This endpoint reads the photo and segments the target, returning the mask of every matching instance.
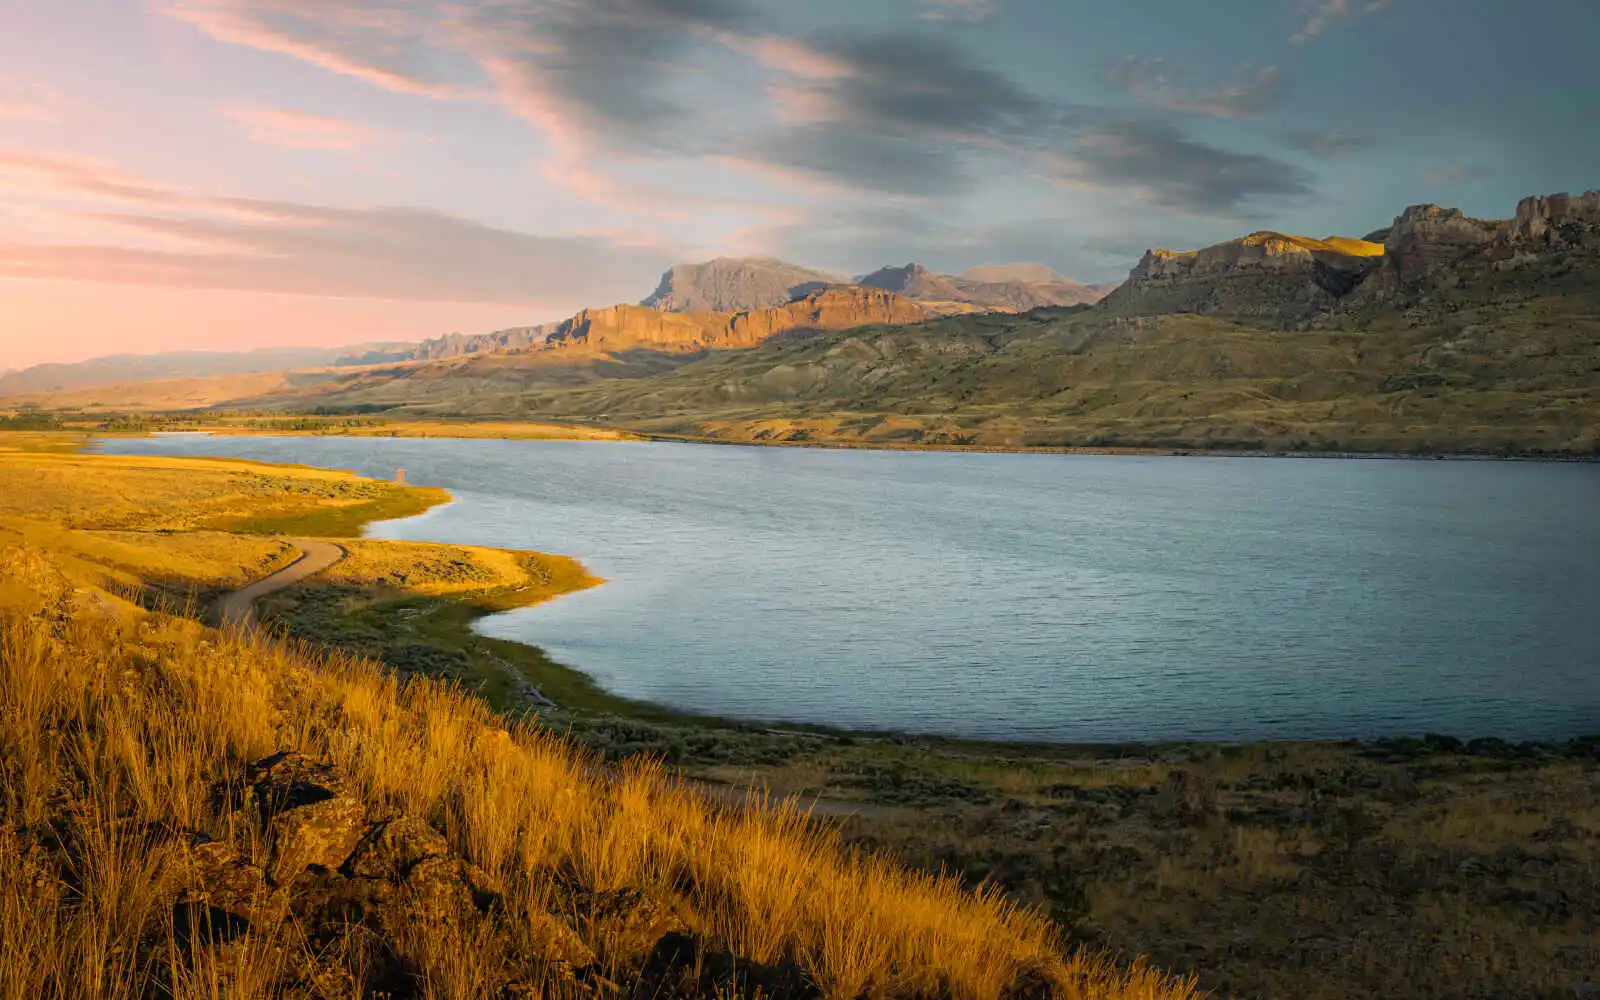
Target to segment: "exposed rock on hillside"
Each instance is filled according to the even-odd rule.
[[[425,341],[404,357],[383,360],[431,361],[451,359],[484,352],[497,352],[512,353],[529,349],[543,344],[549,333],[557,324],[547,324],[542,326],[514,328],[477,335],[465,335],[453,333]]]
[[[1600,250],[1600,190],[1593,190],[1574,197],[1566,193],[1525,198],[1519,203],[1510,228],[1510,238],[1522,249],[1561,247],[1583,247]]]
[[[902,324],[919,322],[930,317],[925,309],[899,296],[876,289],[845,285],[826,287],[780,307],[731,313],[706,312],[666,313],[640,306],[619,305],[603,309],[585,310],[551,330],[544,344],[549,349],[578,349],[607,353],[640,348],[677,352],[694,352],[716,348],[752,347],[779,333],[800,329],[835,330],[874,324]]]
[[[1448,268],[1493,241],[1502,224],[1469,218],[1459,210],[1428,204],[1408,207],[1395,221],[1385,242],[1382,279],[1373,289],[1379,294],[1391,294],[1403,287],[1421,281],[1442,268]]]
[[[1368,241],[1337,237],[1318,240],[1272,232],[1258,232],[1246,237],[1191,252],[1150,249],[1123,285],[1104,299],[1103,308],[1122,313],[1211,313],[1262,318],[1278,321],[1299,321],[1324,310],[1363,281],[1377,265],[1385,247]]]
[[[911,263],[901,267],[885,267],[859,279],[862,285],[887,290],[923,303],[965,303],[983,309],[1021,312],[1043,307],[1067,306],[1098,301],[1103,295],[1093,288],[1063,278],[1040,264],[994,265],[972,269],[960,276],[936,273],[919,264]]]
[[[706,263],[677,265],[665,273],[656,291],[640,305],[664,312],[735,312],[778,307],[844,279],[840,276],[770,258],[740,258],[720,257]]]

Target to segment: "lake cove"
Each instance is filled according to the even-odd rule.
[[[383,537],[529,549],[573,555],[609,582],[603,587],[479,622],[482,634],[534,644],[620,695],[698,714],[984,739],[1053,742],[1343,738],[1436,732],[1515,739],[1560,739],[1600,729],[1600,682],[1589,619],[1600,604],[1600,466],[1580,464],[916,453],[800,450],[642,443],[186,436],[102,441],[101,452],[231,456],[341,468],[450,489],[457,502],[372,531]]]

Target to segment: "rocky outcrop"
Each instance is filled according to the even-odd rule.
[[[488,352],[514,353],[542,345],[555,323],[539,326],[514,328],[477,335],[448,334],[425,341],[402,357],[387,360],[425,361],[444,360]]]
[[[1600,190],[1592,190],[1576,196],[1565,193],[1524,198],[1519,203],[1509,228],[1509,237],[1516,248],[1526,251],[1566,247],[1580,247],[1600,249]]]
[[[642,349],[681,353],[754,346],[780,333],[801,330],[837,330],[876,324],[900,325],[924,321],[931,315],[916,303],[879,289],[845,285],[826,287],[780,307],[731,313],[704,312],[666,313],[644,307],[623,305],[584,311],[552,329],[542,346],[546,349],[606,353]]]
[[[1394,222],[1384,243],[1384,256],[1380,279],[1373,289],[1380,294],[1389,294],[1424,280],[1440,270],[1451,267],[1494,241],[1501,224],[1469,218],[1458,209],[1448,209],[1432,204],[1409,206]]]
[[[1431,204],[1407,207],[1386,233],[1384,262],[1376,281],[1371,282],[1356,302],[1368,304],[1422,295],[1445,286],[1454,287],[1489,269],[1507,271],[1551,262],[1568,263],[1600,251],[1600,190],[1578,195],[1556,194],[1523,198],[1510,220],[1479,220],[1464,215],[1460,210]]]
[[[1318,240],[1272,232],[1262,232],[1190,253],[1155,249],[1148,251],[1123,284],[1104,299],[1101,306],[1110,311],[1133,314],[1174,313],[1207,313],[1291,321],[1302,320],[1326,309],[1364,281],[1377,265],[1384,248],[1363,240],[1334,237]]]
[[[934,272],[920,264],[912,263],[899,267],[884,267],[859,279],[860,284],[889,291],[921,303],[964,303],[980,309],[1023,312],[1038,308],[1091,304],[1104,296],[1094,288],[1067,280],[1041,264],[993,265],[971,269],[959,276]]]
[[[640,303],[643,307],[664,312],[738,312],[778,307],[843,280],[841,276],[769,258],[740,258],[720,257],[706,263],[677,265],[665,273],[656,291]]]

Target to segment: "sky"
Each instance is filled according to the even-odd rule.
[[[530,324],[649,294],[666,266],[724,255],[763,255],[852,274],[914,261],[947,271],[988,263],[1040,261],[1081,282],[1122,278],[1147,247],[1193,248],[1268,228],[1314,236],[1363,234],[1386,225],[1405,205],[1436,201],[1481,217],[1508,217],[1523,195],[1600,187],[1600,3],[1578,0],[903,0],[0,0],[0,370],[119,353],[406,340]]]

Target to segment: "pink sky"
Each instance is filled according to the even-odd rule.
[[[0,370],[115,353],[407,340],[530,324],[650,294],[665,267],[722,254],[772,256],[847,274],[915,261],[939,270],[1037,260],[1078,281],[1120,279],[1147,246],[1196,247],[1262,228],[1357,236],[1387,224],[1406,204],[1436,200],[1488,218],[1507,215],[1521,195],[1592,187],[1600,150],[1591,53],[1600,11],[1591,0],[1505,6],[1500,0],[1236,0],[1166,5],[1157,19],[1140,5],[1068,0],[695,0],[0,0]],[[1540,46],[1506,50],[1505,37],[1542,38]]]
[[[421,340],[449,330],[489,330],[522,324],[530,313],[525,307],[498,304],[351,299],[144,286],[116,286],[82,282],[0,279],[0,300],[5,306],[4,330],[0,337],[0,369],[19,369],[42,362],[72,362],[110,354],[147,353],[164,350],[222,350],[285,346],[339,346],[369,342]]]

